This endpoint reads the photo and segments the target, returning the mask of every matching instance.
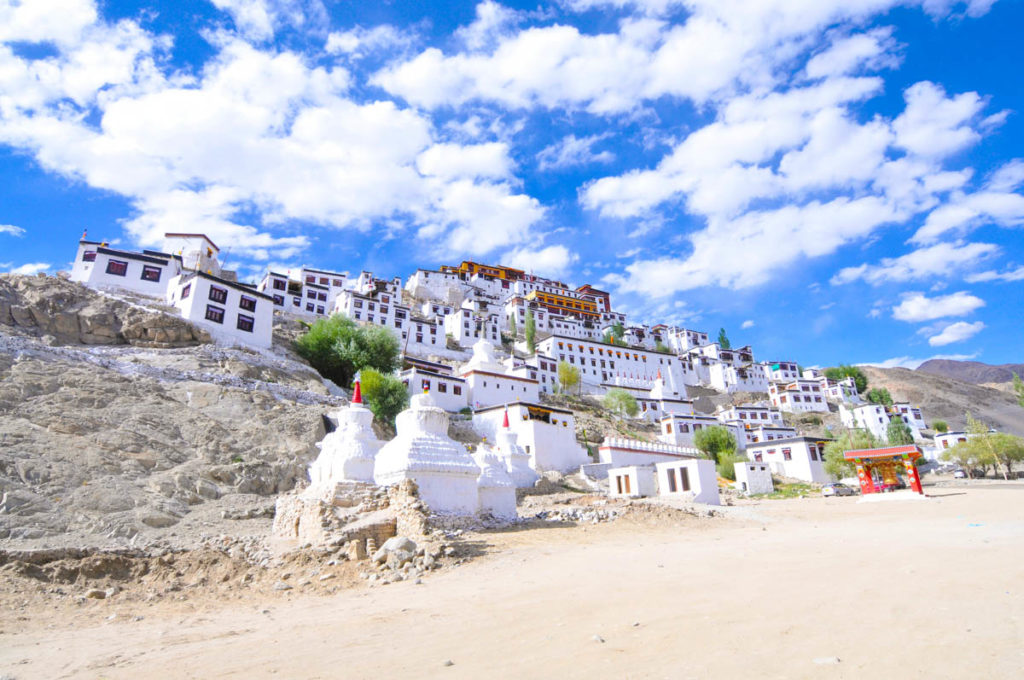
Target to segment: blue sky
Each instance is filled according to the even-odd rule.
[[[0,0],[0,271],[55,271],[67,267],[81,231],[126,247],[157,247],[166,231],[204,231],[220,244],[243,278],[255,279],[267,268],[302,264],[391,276],[466,259],[512,264],[539,274],[605,287],[633,321],[674,323],[715,333],[724,326],[734,345],[751,343],[760,359],[794,359],[811,366],[857,361],[909,366],[932,356],[968,357],[992,363],[1020,361],[1024,276],[1024,92],[1017,32],[1024,23],[1024,3],[1005,0],[746,0],[565,0],[550,3],[362,2],[307,0],[124,1]]]

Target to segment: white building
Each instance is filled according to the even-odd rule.
[[[745,440],[742,427],[729,423],[723,423],[714,416],[693,413],[689,414],[681,414],[675,413],[664,416],[660,421],[661,433],[657,438],[661,441],[679,446],[694,447],[694,434],[704,428],[719,426],[726,427],[733,435],[740,447]]]
[[[226,279],[229,274],[233,276],[232,272],[223,272],[218,259],[220,250],[205,234],[193,233],[166,233],[164,237],[164,248],[168,253],[180,255],[184,270],[199,271]]]
[[[576,441],[574,416],[572,411],[550,407],[534,403],[512,402],[475,411],[473,415],[473,428],[490,441],[494,440],[504,421],[505,409],[508,409],[509,427],[517,436],[519,445],[530,455],[532,469],[541,472],[552,469],[564,473],[577,471],[582,464],[591,462],[586,450]]]
[[[531,403],[539,401],[539,384],[537,380],[508,373],[505,366],[496,359],[493,346],[488,340],[480,339],[473,346],[473,357],[460,370],[460,375],[465,381],[470,406],[476,410],[517,400]]]
[[[366,295],[350,290],[343,290],[337,295],[332,312],[342,314],[360,323],[367,324],[375,324],[388,329],[399,339],[403,353],[414,354],[430,354],[437,350],[444,350],[447,345],[443,328],[443,322],[439,319],[429,320],[413,316],[410,307],[398,303],[398,299],[392,293],[378,293],[374,295]]]
[[[915,441],[924,440],[921,432],[926,426],[920,409],[905,403],[897,403],[890,407],[879,404],[870,403],[857,405],[849,405],[841,403],[839,409],[841,421],[844,426],[851,429],[865,429],[881,441],[887,441],[889,424],[892,418],[899,418],[905,422],[910,429]]]
[[[709,344],[709,338],[707,333],[676,327],[656,326],[651,330],[660,340],[664,344],[677,354],[682,354],[694,348]]]
[[[940,453],[953,447],[960,443],[966,442],[977,435],[962,431],[956,431],[954,432],[948,432],[934,435],[934,448]]]
[[[646,465],[700,457],[700,452],[693,448],[678,446],[661,442],[647,442],[631,439],[616,437],[606,437],[598,449],[600,463],[611,464],[616,467],[635,465]]]
[[[798,436],[785,439],[748,445],[746,450],[747,460],[757,463],[766,463],[774,474],[814,483],[826,483],[835,480],[824,471],[824,448],[829,440]]]
[[[455,376],[432,372],[419,367],[413,367],[400,372],[400,378],[406,387],[410,397],[425,392],[431,393],[439,406],[451,413],[456,413],[467,407],[469,395],[465,379]]]
[[[767,494],[774,492],[774,485],[771,473],[766,463],[760,462],[735,461],[734,467],[736,480],[736,488],[749,494]]]
[[[659,463],[655,465],[659,496],[675,497],[692,495],[693,502],[711,505],[720,505],[717,473],[713,461],[701,458]]]
[[[768,391],[771,404],[782,411],[793,412],[828,412],[828,404],[817,381],[799,379],[788,383],[771,383]]]
[[[719,407],[716,412],[716,417],[723,422],[737,421],[754,426],[766,425],[771,426],[784,426],[784,419],[782,414],[778,409],[756,404],[744,404],[725,407]]]
[[[761,363],[762,368],[770,381],[777,382],[789,382],[801,378],[798,364],[790,361],[772,361]]]
[[[163,300],[166,296],[170,280],[182,272],[182,261],[180,257],[152,251],[134,252],[111,248],[101,243],[81,240],[77,251],[70,278],[91,288],[109,290],[123,290]]]
[[[181,316],[207,331],[217,341],[263,349],[272,347],[273,302],[272,298],[248,286],[199,271],[192,271],[173,277],[169,282],[166,301],[177,309]]]
[[[446,334],[451,336],[460,347],[468,348],[473,346],[478,340],[484,339],[494,344],[500,344],[501,338],[499,327],[499,316],[495,314],[483,313],[475,310],[465,302],[463,307],[444,317],[444,330]]]
[[[654,496],[657,492],[656,472],[652,466],[639,465],[608,469],[609,489],[609,497],[630,497],[634,498]]]

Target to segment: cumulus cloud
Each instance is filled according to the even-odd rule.
[[[934,346],[943,346],[964,341],[972,337],[985,328],[985,324],[979,321],[974,323],[958,322],[948,325],[939,333],[933,336],[928,339],[929,345]]]
[[[211,0],[212,4],[230,15],[239,33],[249,39],[256,41],[265,41],[273,38],[277,27],[282,26],[311,29],[326,25],[327,12],[321,0]]]
[[[951,276],[960,271],[974,266],[983,260],[992,257],[1000,250],[995,244],[977,243],[941,243],[912,251],[902,256],[891,258],[884,258],[876,265],[863,264],[858,266],[844,268],[831,278],[832,285],[839,285],[861,280],[874,285],[890,282],[900,282]]]
[[[523,248],[510,251],[503,255],[502,261],[513,267],[521,269],[530,273],[552,277],[561,277],[567,273],[571,265],[579,259],[577,255],[570,252],[568,248],[562,245],[553,245],[538,250]]]
[[[755,326],[755,322],[752,320],[745,320],[741,325],[741,329],[745,330],[751,328]]]
[[[938,207],[929,214],[923,226],[912,236],[911,243],[930,243],[951,232],[961,234],[984,224],[992,224],[1002,227],[1015,227],[1024,225],[1024,196],[1015,192],[1024,182],[1024,163],[1016,159],[998,169],[981,190],[974,192],[956,191],[948,202]]]
[[[805,72],[808,78],[815,79],[849,74],[863,67],[873,70],[896,66],[899,61],[895,54],[897,48],[892,36],[892,27],[882,27],[861,34],[857,34],[836,40],[809,60],[805,68]]]
[[[33,276],[39,273],[49,271],[53,265],[49,263],[36,262],[38,263],[28,263],[9,269],[9,273],[29,276]],[[4,263],[9,266],[10,263]]]
[[[964,291],[960,291],[949,295],[930,298],[919,292],[907,293],[901,303],[893,308],[893,318],[903,321],[912,322],[928,321],[948,317],[964,316],[985,305],[983,300]]]
[[[389,24],[382,24],[371,28],[357,26],[344,32],[333,32],[329,34],[324,50],[329,54],[344,55],[354,59],[359,59],[369,54],[385,50],[402,49],[411,46],[415,39],[414,34]]]
[[[195,78],[165,71],[170,41],[151,35],[130,20],[111,25],[85,13],[94,23],[83,26],[78,14],[70,13],[66,22],[78,21],[74,30],[46,24],[54,36],[63,36],[56,56],[34,58],[0,50],[0,91],[16,93],[1,103],[0,142],[30,153],[46,169],[129,198],[137,213],[123,224],[134,242],[146,246],[158,245],[163,233],[187,224],[217,240],[232,243],[232,256],[261,260],[295,257],[311,244],[309,235],[295,233],[292,224],[303,223],[327,228],[365,230],[372,224],[429,238],[428,246],[453,254],[480,255],[524,240],[545,212],[537,200],[519,191],[506,147],[500,144],[467,145],[443,143],[429,118],[388,101],[357,101],[350,96],[351,74],[344,67],[311,65],[303,55],[283,49],[263,49],[223,33],[212,35],[214,55]],[[312,3],[257,3],[281,16],[292,9],[306,16]],[[18,20],[24,34],[43,41],[47,34],[31,22]]]
[[[25,236],[25,229],[14,225],[0,224],[0,234],[5,234],[17,237]]]
[[[1011,282],[1024,280],[1024,265],[1016,268],[1001,272],[991,270],[965,276],[965,280],[969,283],[973,283],[994,281]]]

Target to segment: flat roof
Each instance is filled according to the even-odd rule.
[[[457,381],[458,382],[466,382],[463,378],[448,374],[443,374],[427,370],[418,366],[412,366],[402,371],[403,374],[411,372],[415,372],[419,374],[425,375],[441,379]]]
[[[869,449],[853,450],[844,452],[844,459],[848,460],[852,460],[860,458],[885,458],[900,455],[913,454],[922,455],[919,447],[914,445],[899,446]]]
[[[584,342],[607,347],[613,347],[620,350],[629,351],[644,352],[672,357],[677,356],[671,352],[661,352],[654,350],[614,344],[602,342],[597,340],[574,338],[556,334],[552,335],[538,342],[538,344],[559,339],[577,343]]]
[[[244,293],[265,299],[273,302],[273,297],[258,291],[254,288],[248,287],[253,284],[245,284],[234,281],[229,281],[211,274],[200,271],[192,271],[182,276],[182,282],[189,280],[198,276],[225,286],[231,287]]]
[[[825,437],[796,436],[762,442],[748,444],[746,448],[760,448],[768,446],[774,446],[787,443],[796,443],[800,442],[805,443],[832,442],[832,439]]]
[[[169,265],[170,256],[166,259],[148,255],[140,254],[135,252],[118,250],[104,247],[97,247],[96,253],[101,254],[108,255],[150,263],[163,266]]]
[[[564,409],[531,402],[515,401],[474,410],[474,414],[479,413],[483,413],[499,409],[503,410],[510,407],[521,406],[543,409],[555,413],[569,414],[574,415],[571,410]]]

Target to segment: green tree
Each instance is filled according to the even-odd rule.
[[[528,352],[533,355],[536,350],[535,341],[536,343],[536,322],[532,310],[527,310],[525,321],[525,338],[527,345]]]
[[[335,315],[325,319],[317,320],[295,343],[296,351],[302,356],[323,376],[340,385],[350,385],[356,373],[364,368],[372,368],[388,375],[400,369],[400,350],[398,341],[388,329],[377,326],[360,326],[344,315]]]
[[[721,349],[731,349],[731,344],[726,334],[724,327],[720,329],[718,336],[717,341]]]
[[[1024,382],[1018,374],[1013,373],[1013,377],[1012,386],[1019,406],[1024,407]]]
[[[580,387],[581,377],[579,369],[564,361],[558,363],[557,372],[560,392],[567,394],[571,392],[574,388]]]
[[[893,399],[887,388],[873,388],[865,395],[868,402],[892,407]]]
[[[850,429],[843,432],[832,441],[826,444],[824,452],[824,470],[829,474],[837,478],[842,478],[855,474],[856,468],[855,464],[845,459],[844,455],[846,451],[875,448],[880,447],[880,443],[868,430],[858,429]]]
[[[636,400],[632,394],[625,390],[620,388],[612,388],[607,391],[603,398],[603,404],[605,408],[621,416],[635,417],[639,412],[639,407]]]
[[[889,445],[896,446],[909,445],[914,443],[913,433],[908,425],[900,417],[895,417],[890,419],[887,429],[887,438]]]
[[[395,417],[408,406],[409,399],[406,387],[400,379],[393,375],[383,374],[371,368],[365,368],[360,373],[362,395],[368,407],[373,413],[377,420],[388,424],[394,429]]]
[[[710,426],[701,429],[694,433],[693,438],[694,447],[701,451],[707,457],[715,461],[717,466],[721,454],[730,454],[736,451],[737,446],[735,437],[729,429],[723,426]]]
[[[611,336],[613,340],[613,344],[617,344],[621,345],[624,344],[624,340],[625,330],[623,324],[620,322],[616,322],[611,329]]]
[[[1004,479],[1009,479],[1012,474],[1013,464],[1024,460],[1024,440],[1009,434],[992,432],[988,425],[974,418],[971,414],[967,412],[967,441],[957,444],[952,450],[963,448],[963,455],[978,465],[984,467],[991,464],[998,472],[998,466],[1003,466],[1003,473]]]
[[[655,351],[662,353],[672,353],[669,347],[659,340],[655,344]]]
[[[864,393],[868,385],[868,380],[866,375],[860,367],[846,364],[841,364],[838,366],[824,369],[824,375],[831,380],[838,381],[851,376],[854,380],[858,393]]]
[[[511,313],[508,318],[509,320],[509,332],[513,339],[515,339],[517,335],[517,329],[515,315]]]
[[[942,420],[936,420],[932,422],[932,428],[935,432],[940,433],[944,433],[948,432],[948,425],[946,421]]]

